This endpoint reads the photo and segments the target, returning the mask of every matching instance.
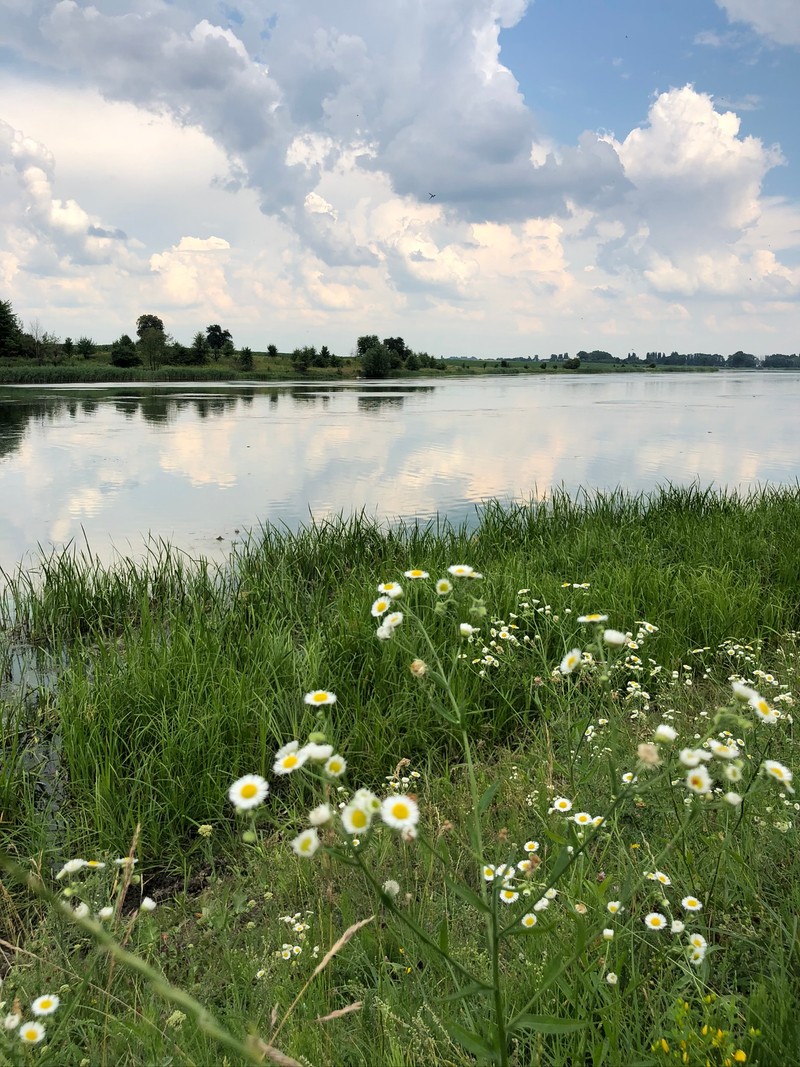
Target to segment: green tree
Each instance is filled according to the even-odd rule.
[[[190,348],[191,358],[191,362],[196,365],[202,365],[206,363],[209,351],[209,346],[205,335],[202,331],[198,331],[194,337]]]
[[[377,335],[362,335],[357,340],[357,355],[362,358],[368,350],[376,347],[380,347],[380,341]]]
[[[163,335],[165,331],[163,320],[158,316],[151,314],[142,314],[137,320],[136,328],[137,336],[142,340],[145,330],[155,330],[159,332]]]
[[[71,358],[74,352],[74,343],[71,337],[67,336],[64,340],[62,346],[62,350],[64,355],[67,359]]]
[[[111,362],[114,366],[121,367],[129,367],[141,365],[141,359],[137,351],[136,345],[128,334],[124,334],[112,343],[111,350]]]
[[[758,359],[753,355],[740,350],[728,356],[726,363],[727,367],[736,369],[741,368],[753,368],[758,366]]]
[[[226,343],[232,343],[232,337],[230,331],[222,329],[219,324],[213,324],[206,327],[206,338],[211,354],[215,361],[218,361],[224,350]]]
[[[4,357],[15,356],[19,354],[22,343],[22,330],[20,322],[14,311],[10,301],[0,301],[0,356]]]
[[[152,371],[156,371],[165,360],[166,348],[166,338],[163,331],[153,327],[144,329],[137,346],[143,363]]]
[[[91,358],[94,354],[95,350],[95,345],[92,339],[87,336],[82,336],[79,339],[75,347],[78,354],[87,359]]]
[[[379,343],[367,349],[361,357],[361,362],[363,375],[368,378],[384,378],[388,376],[391,370],[392,362],[392,353],[383,345]]]
[[[269,357],[277,357],[278,353],[277,345],[273,344],[269,344],[267,347],[267,353]]]
[[[254,371],[254,362],[252,350],[248,347],[245,347],[240,350],[239,357],[239,364],[241,369],[246,372]]]

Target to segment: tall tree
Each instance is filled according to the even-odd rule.
[[[151,329],[158,331],[163,335],[165,331],[163,320],[158,316],[151,314],[143,314],[137,319],[136,328],[136,332],[141,341],[145,331]]]
[[[10,301],[0,301],[0,356],[14,356],[19,353],[22,337],[22,329],[18,318],[15,314]]]
[[[219,359],[227,343],[232,344],[232,338],[231,333],[227,329],[223,330],[219,324],[213,324],[206,327],[206,337],[208,345],[215,360]]]

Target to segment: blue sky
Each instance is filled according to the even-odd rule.
[[[795,0],[618,0],[385,0],[374,6],[355,0],[261,0],[0,0],[0,292],[25,320],[62,336],[87,334],[102,342],[132,331],[139,313],[157,313],[181,342],[214,321],[230,329],[238,345],[291,347],[312,342],[347,354],[361,333],[401,334],[412,347],[442,354],[498,357],[603,348],[613,351],[796,351],[800,287],[800,4]]]

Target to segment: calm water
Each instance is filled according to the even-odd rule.
[[[172,541],[194,555],[221,556],[244,531],[267,521],[294,527],[314,516],[362,509],[380,518],[429,517],[438,511],[457,519],[474,517],[474,505],[487,497],[527,499],[556,487],[649,489],[665,482],[735,487],[795,483],[800,475],[797,447],[800,374],[726,372],[704,375],[477,378],[422,383],[241,385],[0,388],[0,566],[9,569],[39,546],[87,541],[105,559],[116,551],[141,555],[148,533]]]

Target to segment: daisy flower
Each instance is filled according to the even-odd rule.
[[[359,804],[351,801],[344,809],[341,814],[341,818],[343,826],[346,832],[352,835],[368,830],[370,826],[372,817],[370,813]]]
[[[403,573],[405,577],[413,580],[426,579],[429,577],[429,573],[423,569],[413,568]]]
[[[87,869],[93,869],[93,870],[106,868],[106,863],[101,861],[95,860],[88,860],[85,865]]]
[[[616,914],[620,913],[625,910],[624,907],[620,901],[609,901],[606,906],[608,912],[612,914]]]
[[[31,1003],[31,1010],[34,1015],[39,1016],[45,1016],[54,1013],[60,1005],[60,1001],[59,997],[53,994],[47,994],[39,997]]]
[[[450,574],[455,577],[468,577],[474,574],[474,570],[471,566],[462,564],[455,564],[457,565],[452,565],[447,568]]]
[[[705,958],[706,953],[706,949],[692,949],[689,956],[689,961],[692,966],[699,967]]]
[[[638,777],[631,772],[627,772],[622,775],[621,780],[623,784],[634,784],[638,781]]]
[[[612,647],[620,647],[625,646],[628,642],[629,638],[627,634],[614,629],[605,629],[603,633],[603,639],[604,643]]]
[[[305,703],[313,706],[330,705],[336,703],[337,698],[335,694],[329,691],[328,690],[315,690],[305,694],[304,699]]]
[[[551,900],[555,899],[558,895],[558,891],[552,887],[545,891],[544,895],[546,899]]]
[[[565,654],[559,666],[559,670],[562,675],[570,674],[581,664],[582,658],[581,649],[575,648]]]
[[[393,630],[402,624],[404,616],[402,612],[397,611],[387,615],[383,621],[382,625]]]
[[[333,753],[333,746],[329,744],[321,744],[314,742],[307,742],[301,751],[306,755],[307,760],[319,763],[324,763]]]
[[[662,723],[655,729],[654,738],[656,742],[666,743],[674,741],[677,737],[677,731],[672,727],[667,724]]]
[[[768,702],[763,697],[756,693],[748,702],[750,706],[760,720],[771,724],[778,721],[779,715],[777,711],[769,706]]]
[[[703,907],[702,902],[693,896],[689,895],[682,899],[681,904],[684,909],[691,912],[700,911]]]
[[[442,578],[437,581],[435,587],[436,593],[441,596],[447,595],[451,592],[453,587],[451,582],[447,578]]]
[[[712,787],[712,780],[705,766],[699,766],[687,772],[686,781],[686,785],[688,789],[697,794],[706,794]]]
[[[79,919],[87,918],[90,914],[89,906],[84,902],[78,903],[74,909],[74,915]]]
[[[707,942],[703,935],[694,932],[689,938],[689,943],[692,948],[705,950],[707,947]]]
[[[246,775],[233,783],[228,792],[229,799],[238,810],[247,810],[258,806],[266,797],[269,791],[268,783],[259,775]]]
[[[511,904],[516,902],[519,898],[519,894],[518,892],[508,888],[503,888],[499,894],[499,899],[506,904]]]
[[[733,806],[737,806],[741,804],[744,798],[739,794],[733,791],[729,791],[724,794],[723,798],[725,802]]]
[[[538,920],[536,915],[532,913],[526,913],[521,920],[521,924],[524,928],[529,929],[533,928],[537,924]]]
[[[671,922],[670,931],[673,934],[677,934],[682,933],[685,929],[685,925],[683,921],[675,919]]]
[[[110,906],[105,906],[100,908],[97,914],[98,918],[103,919],[111,918],[114,913],[114,908]]]
[[[759,697],[757,691],[746,685],[735,680],[732,684],[732,689],[735,696],[740,700],[747,702]]]
[[[738,782],[742,780],[743,774],[741,763],[734,763],[724,767],[724,774],[727,779],[732,782]]]
[[[76,872],[87,866],[87,861],[80,859],[73,859],[66,862],[61,869],[56,875],[56,879],[61,879],[68,875]]]
[[[37,1044],[43,1040],[45,1036],[45,1029],[39,1022],[25,1022],[20,1027],[19,1032],[19,1036],[23,1043],[32,1045]]]
[[[530,853],[535,853],[539,848],[539,842],[531,840],[526,842],[523,847],[525,852]]]
[[[565,813],[570,811],[573,805],[571,800],[562,797],[558,797],[553,800],[552,806],[549,809],[549,813],[558,812]]]
[[[661,871],[655,871],[653,872],[646,872],[645,876],[648,880],[657,881],[663,885],[667,886],[671,886],[671,881],[668,875]]]
[[[307,858],[312,856],[318,849],[320,844],[320,840],[316,829],[313,827],[304,831],[300,834],[291,842],[291,846],[296,855]]]
[[[663,914],[657,912],[653,912],[646,915],[643,921],[648,928],[652,930],[660,930],[665,928],[667,924],[667,920]]]
[[[679,761],[687,768],[693,768],[699,766],[704,759],[708,758],[708,754],[699,749],[684,748],[679,751],[678,757]]]
[[[604,940],[613,940],[615,932],[612,928],[604,928],[602,932],[602,937],[603,935]]]
[[[573,814],[572,819],[577,825],[584,826],[591,824],[593,821],[592,817],[589,813],[583,812]]]
[[[381,817],[386,824],[397,829],[404,830],[416,825],[419,819],[419,811],[417,803],[407,795],[389,796],[382,801],[380,811]]]
[[[380,640],[388,640],[392,638],[394,634],[394,627],[386,625],[381,625],[376,630],[376,637]]]
[[[496,868],[492,865],[488,864],[483,866],[483,877],[486,882],[490,882],[494,881],[496,874]]]
[[[606,975],[606,982],[610,985],[615,986],[618,982],[618,976],[613,972],[608,972]]]
[[[391,599],[388,597],[380,597],[374,601],[371,607],[371,615],[376,618],[380,618],[383,614],[387,612],[391,606]]]
[[[528,859],[523,859],[517,863],[517,870],[523,873],[526,873],[536,868],[535,867],[534,862]]]
[[[342,776],[346,771],[347,763],[345,759],[340,755],[334,753],[326,762],[324,766],[325,773],[331,777],[338,778]]]
[[[135,866],[138,862],[138,860],[129,856],[118,858],[114,861],[115,865],[120,867],[129,866]],[[251,778],[256,776],[247,776]],[[258,780],[263,781],[263,778]],[[238,786],[238,783],[234,784]]]
[[[379,584],[377,591],[391,599],[395,599],[402,596],[403,590],[401,585],[396,582],[387,582]]]
[[[793,774],[791,770],[779,762],[774,760],[764,760],[762,766],[766,774],[774,778],[782,784],[791,793],[795,793],[791,785]]]
[[[273,772],[278,775],[282,775],[290,773],[300,768],[308,760],[308,751],[304,748],[300,750],[299,741],[292,741],[281,748],[276,754],[273,766]]]
[[[155,901],[150,896],[145,896],[140,903],[139,910],[145,912],[153,912],[157,906]]]
[[[466,622],[462,622],[459,626],[460,635],[465,637],[469,637],[476,633],[479,629]]]
[[[576,619],[580,623],[600,623],[608,621],[608,615],[597,613],[588,613],[590,614],[580,616]]]
[[[550,906],[550,900],[546,897],[541,897],[533,906],[533,910],[537,912],[545,910]]]
[[[707,742],[708,747],[713,755],[721,759],[733,759],[739,756],[740,753],[738,747],[734,744],[727,744],[711,737]]]
[[[330,822],[333,816],[333,811],[327,803],[323,803],[312,809],[308,816],[308,820],[312,827],[322,826]]]

